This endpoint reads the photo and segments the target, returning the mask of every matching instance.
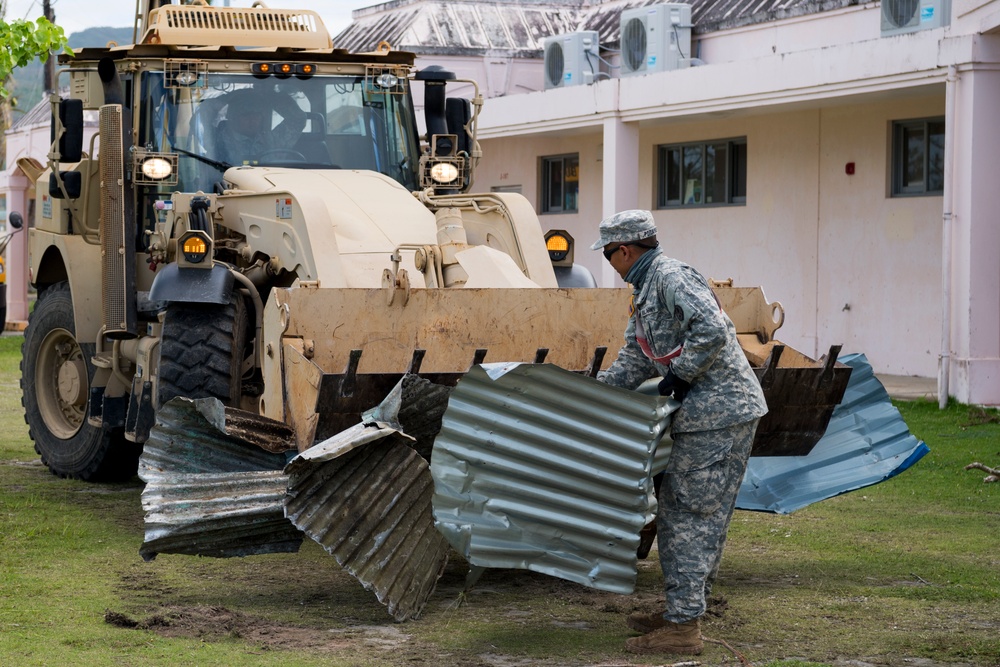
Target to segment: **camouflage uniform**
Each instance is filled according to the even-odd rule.
[[[738,342],[734,325],[719,305],[705,278],[691,267],[652,248],[653,258],[634,293],[623,347],[609,369],[600,373],[597,380],[633,390],[650,377],[665,376],[668,370],[691,385],[672,422],[673,449],[660,487],[657,529],[660,556],[666,591],[666,620],[681,624],[704,614],[706,583],[717,567],[758,421],[767,411],[762,389]],[[656,234],[651,215],[645,211],[626,211],[601,222],[601,238],[593,247],[648,238]]]

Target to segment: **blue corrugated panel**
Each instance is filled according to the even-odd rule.
[[[634,589],[639,531],[651,517],[651,467],[655,446],[667,428],[676,403],[616,388],[548,364],[515,364],[474,367],[459,383],[453,392],[432,454],[431,471],[435,481],[434,518],[449,542],[475,567],[529,569],[604,590],[628,594]]]
[[[844,398],[834,411],[826,432],[809,455],[802,457],[751,457],[737,501],[738,509],[767,511],[784,514],[837,495],[881,482],[907,469],[930,450],[911,433],[863,354],[841,356],[840,361],[853,369]]]

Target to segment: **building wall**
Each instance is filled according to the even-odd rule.
[[[776,336],[784,342],[816,358],[841,343],[845,352],[865,352],[879,372],[932,376],[936,373],[941,326],[941,196],[888,198],[890,122],[945,114],[943,86],[939,94],[781,112],[744,114],[717,120],[644,123],[640,132],[639,173],[636,194],[639,207],[653,209],[665,251],[693,265],[709,278],[734,280],[735,285],[761,285],[769,299],[785,307],[785,323]],[[483,141],[484,158],[477,176],[477,189],[516,184],[538,210],[539,206],[539,157],[577,152],[580,157],[580,206],[578,214],[540,215],[542,228],[564,228],[577,238],[577,260],[600,278],[604,259],[589,249],[600,218],[602,173],[600,133],[584,131],[553,136],[541,135]],[[656,145],[670,143],[713,140],[746,136],[748,147],[747,204],[741,205],[655,211]],[[844,173],[847,162],[856,164],[853,177]]]
[[[938,95],[871,105],[838,107],[824,111],[821,133],[819,244],[820,260],[817,319],[819,339],[843,343],[845,351],[863,351],[885,372],[909,375],[935,376],[941,336],[942,306],[941,239],[943,200],[941,196],[888,197],[891,121],[946,115],[943,88]],[[845,175],[846,162],[855,162],[855,176]]]

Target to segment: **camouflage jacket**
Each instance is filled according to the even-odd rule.
[[[598,375],[599,380],[615,386],[634,389],[647,379],[665,375],[670,368],[677,377],[690,383],[690,389],[679,410],[674,415],[671,432],[678,433],[714,430],[753,420],[766,414],[767,408],[761,387],[738,342],[734,325],[719,305],[705,278],[690,266],[661,254],[653,259],[640,288],[633,293],[630,317],[625,334],[625,344],[610,367]],[[660,359],[674,355],[672,359],[659,363],[646,356],[637,340],[637,318],[640,332],[644,331],[652,356]]]

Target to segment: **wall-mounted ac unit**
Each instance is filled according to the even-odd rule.
[[[915,32],[921,30],[942,27],[950,25],[951,5],[951,0],[881,0],[881,36],[887,36]]]
[[[676,69],[690,65],[691,56],[691,5],[670,3],[630,9],[622,12],[620,18],[621,76],[639,75]]]
[[[593,83],[599,71],[599,34],[595,31],[581,31],[546,38],[543,43],[544,53],[544,88],[547,89]]]

